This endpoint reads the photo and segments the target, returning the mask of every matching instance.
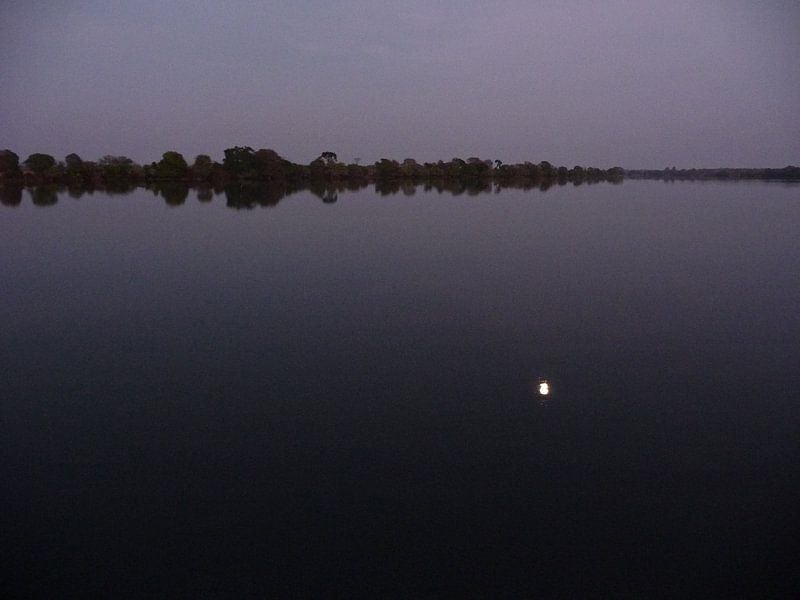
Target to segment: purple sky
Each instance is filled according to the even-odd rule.
[[[415,157],[422,161],[474,156],[508,162],[546,160],[563,165],[646,167],[782,166],[800,163],[800,2],[771,0],[573,1],[424,1],[322,0],[198,2],[135,0],[1,0],[0,13],[0,144],[25,157],[36,150],[61,158],[73,151],[90,160],[106,154],[124,154],[142,163],[158,160],[164,151],[174,149],[191,159],[201,152],[221,161],[223,149],[234,145],[273,148],[292,161],[308,162],[327,149],[337,152],[341,160]]]

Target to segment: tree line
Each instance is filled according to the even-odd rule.
[[[632,179],[652,179],[668,181],[681,180],[769,180],[800,181],[800,167],[791,165],[781,168],[752,168],[678,169],[674,167],[669,167],[662,170],[627,170],[624,177]]]
[[[500,184],[526,186],[532,184],[543,186],[571,182],[577,185],[601,181],[619,182],[624,178],[624,170],[618,166],[608,169],[556,166],[547,161],[506,164],[499,160],[486,160],[475,157],[445,161],[419,163],[413,157],[400,161],[383,158],[370,165],[361,165],[357,159],[350,163],[341,162],[335,152],[326,151],[308,164],[293,163],[270,149],[254,149],[246,145],[224,149],[224,159],[220,164],[204,154],[198,155],[190,165],[179,151],[166,151],[158,161],[143,166],[124,156],[107,155],[95,161],[84,160],[74,152],[59,160],[49,154],[35,153],[21,161],[18,155],[8,149],[0,151],[0,182],[10,182],[28,185],[54,184],[75,185],[112,185],[122,183],[145,184],[160,182],[177,182],[212,185],[246,181],[288,184],[307,184],[311,182],[369,182],[388,184],[395,182],[422,183],[436,181],[496,182]]]

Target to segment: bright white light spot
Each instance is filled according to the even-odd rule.
[[[548,382],[541,382],[540,381],[538,391],[539,389],[539,394],[543,396],[549,395],[550,391],[550,387]]]

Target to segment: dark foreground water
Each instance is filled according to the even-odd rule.
[[[234,211],[223,194],[201,203],[194,192],[177,207],[143,189],[126,196],[90,195],[33,201],[28,192],[0,207],[0,433],[2,593],[54,597],[385,597],[504,596],[611,597],[795,597],[800,581],[800,187],[759,183],[630,183],[455,196],[430,192],[379,196],[372,189],[340,194],[333,204],[301,191],[270,207]],[[538,395],[540,378],[550,382],[550,396]]]

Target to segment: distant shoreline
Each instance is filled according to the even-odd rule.
[[[683,169],[669,168],[661,170],[625,170],[624,177],[628,179],[668,180],[761,180],[800,181],[800,167],[794,166],[788,166],[781,168],[728,168],[706,169]]]

